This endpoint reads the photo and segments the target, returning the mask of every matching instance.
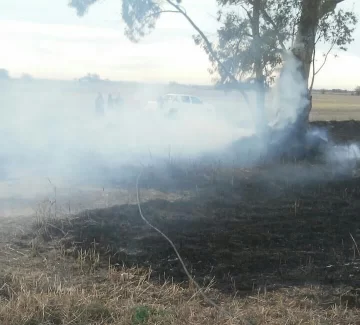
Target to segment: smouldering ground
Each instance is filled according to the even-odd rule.
[[[207,305],[189,284],[172,250],[164,240],[145,226],[139,217],[133,183],[117,188],[85,187],[81,188],[67,184],[59,184],[57,180],[9,179],[0,184],[0,324],[11,325],[160,324],[360,324],[359,298],[360,278],[360,181],[356,173],[340,179],[334,178],[334,172],[299,163],[294,165],[279,165],[256,169],[214,170],[211,176],[200,169],[187,175],[189,188],[175,191],[158,182],[156,177],[151,180],[144,175],[141,192],[144,214],[173,239],[191,272],[213,300],[222,306],[229,314]],[[330,120],[360,119],[357,109],[360,97],[324,95],[314,96],[312,119]],[[360,141],[360,122],[329,122],[316,123],[329,128],[338,142]],[[83,93],[79,103],[86,98],[90,108],[93,103],[93,93]],[[185,175],[175,175],[171,186]],[[307,170],[313,170],[312,180]],[[26,97],[13,96],[19,100]]]
[[[122,205],[112,206],[121,196],[119,191],[108,204],[68,217],[58,209],[56,216],[53,202],[44,202],[38,208],[36,217],[2,218],[0,253],[0,323],[9,325],[78,324],[322,324],[359,324],[360,314],[359,288],[360,284],[360,221],[358,213],[360,209],[360,181],[356,173],[340,177],[332,170],[304,163],[295,163],[248,169],[218,169],[208,178],[198,169],[186,175],[173,175],[169,188],[181,178],[188,178],[189,190],[177,193],[165,191],[166,185],[158,182],[156,177],[143,177],[141,194],[144,214],[174,241],[192,274],[206,290],[207,295],[224,308],[227,313],[207,305],[188,281],[170,246],[159,236],[147,227],[139,217],[137,207],[124,190]],[[360,138],[360,122],[317,123],[331,129],[335,140],[342,142]]]
[[[26,176],[8,180],[0,179],[0,217],[14,215],[31,215],[36,209],[39,202],[46,198],[52,199],[54,195],[52,187],[47,178],[43,177],[42,179]],[[322,93],[315,93],[313,97],[313,109],[310,116],[312,121],[333,121],[360,120],[360,96],[355,96],[340,94]],[[107,196],[111,197],[111,203],[122,203],[126,194],[122,193],[118,199],[113,199],[115,195],[113,189],[105,188],[105,193],[101,188],[83,189],[68,184],[70,183],[58,184],[57,180],[52,180],[59,190],[59,195],[62,195],[62,202],[61,206],[67,206],[65,210],[69,210],[69,205],[72,212],[86,208],[105,207],[107,203]],[[75,105],[81,107],[85,104],[91,110],[93,103],[94,92],[96,95],[96,88],[92,89],[76,89],[74,86],[66,88],[62,85],[61,91],[67,90],[67,96],[63,96],[61,101],[56,104],[65,105],[73,110],[76,110],[69,104],[75,99]],[[211,102],[216,103],[223,100],[224,95],[220,92],[202,91],[201,96]],[[348,140],[353,139],[357,137],[356,131],[352,130],[358,125],[350,125],[351,131],[345,130],[350,126],[345,123],[341,132],[347,135],[343,136]],[[13,105],[16,105],[19,97],[15,87],[9,89]],[[56,109],[55,103],[56,97],[51,100],[42,96],[41,100],[48,100],[48,105]],[[33,85],[34,89],[29,89],[30,94],[34,91],[39,91],[39,86]],[[111,91],[115,93],[118,90],[114,87],[110,89],[100,89],[103,91]],[[195,90],[187,90],[181,89],[182,92],[187,92],[197,94]],[[167,91],[176,92],[176,89],[169,89]],[[339,130],[343,127],[339,124]],[[24,91],[21,87],[19,91]],[[323,126],[327,125],[319,123]],[[107,193],[109,190],[111,194]]]
[[[174,240],[192,273],[206,289],[207,295],[220,304],[230,315],[208,306],[188,283],[173,253],[166,242],[143,225],[134,206],[128,205],[92,211],[61,221],[46,210],[35,219],[2,219],[0,258],[2,268],[0,275],[0,323],[9,325],[30,324],[259,324],[357,324],[360,316],[358,296],[360,256],[349,234],[357,238],[359,201],[358,181],[354,180],[321,184],[313,188],[284,182],[267,183],[265,187],[251,171],[241,171],[233,186],[223,184],[209,185],[200,190],[198,197],[192,200],[170,202],[166,200],[149,201],[143,205],[145,214]],[[257,173],[269,173],[258,169]],[[130,267],[137,262],[138,268]]]

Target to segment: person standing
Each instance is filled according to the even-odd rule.
[[[104,108],[104,100],[102,94],[99,92],[95,102],[96,114],[96,115],[100,116],[104,116],[105,113]]]
[[[112,96],[111,92],[110,94],[109,92],[108,99],[108,109],[112,109],[113,108],[113,104],[114,102]]]

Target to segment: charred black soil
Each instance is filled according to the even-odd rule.
[[[360,121],[354,120],[348,120],[346,121],[316,121],[311,123],[311,126],[314,127],[323,128],[329,131],[330,134],[335,141],[339,143],[350,142],[358,142],[360,139]]]
[[[334,285],[343,284],[356,288],[360,287],[360,252],[356,244],[360,244],[360,179],[350,173],[340,176],[331,169],[309,165],[303,162],[298,164],[269,166],[262,168],[227,170],[217,170],[214,178],[207,177],[199,184],[199,175],[191,181],[192,174],[187,174],[191,197],[173,202],[166,200],[153,200],[142,203],[142,209],[146,218],[170,237],[173,241],[191,272],[199,282],[205,284],[214,278],[217,288],[227,292],[252,290],[256,288],[272,288],[313,283]],[[152,267],[154,279],[172,278],[176,281],[185,281],[186,277],[176,256],[169,244],[141,220],[137,205],[128,204],[104,209],[86,211],[67,221],[53,221],[43,234],[46,240],[59,240],[67,248],[75,246],[79,249],[96,249],[106,264],[110,258],[112,264]],[[322,127],[329,127],[335,140],[342,142],[360,138],[360,123],[353,121],[341,122],[318,122],[312,124]],[[144,171],[142,188],[147,179],[149,171]],[[152,183],[157,184],[155,175]]]

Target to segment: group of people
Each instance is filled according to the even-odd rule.
[[[117,109],[117,108],[121,108],[123,104],[123,99],[118,93],[115,98],[111,93],[108,95],[107,108],[108,110]],[[95,101],[95,106],[96,114],[99,116],[104,116],[105,114],[105,101],[102,94],[99,92],[97,97]]]

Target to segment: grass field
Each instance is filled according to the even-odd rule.
[[[109,93],[121,95],[127,104],[140,108],[145,103],[149,100],[154,100],[159,95],[167,93],[182,93],[195,95],[216,106],[218,111],[228,111],[230,115],[235,116],[243,112],[243,107],[245,103],[242,95],[237,92],[226,93],[217,90],[180,86],[158,85],[146,85],[125,83],[99,84],[81,84],[73,82],[49,81],[40,81],[29,83],[18,81],[14,81],[10,83],[1,84],[4,104],[11,109],[31,104],[34,107],[40,106],[49,108],[51,110],[58,110],[67,112],[72,111],[80,113],[93,110],[96,96],[98,92],[102,93],[106,100]],[[360,103],[360,96],[352,96],[349,94],[340,94],[328,92],[324,94],[316,91],[313,95],[313,105],[312,120],[340,120],[359,119]],[[255,97],[250,93],[249,95],[251,102],[255,102]]]
[[[348,94],[323,94],[315,93],[313,96],[313,104],[315,109],[318,110],[322,109],[329,110],[339,110],[343,109],[348,110],[358,110],[360,107],[360,96],[355,96]]]
[[[140,181],[142,209],[146,217],[172,239],[190,272],[206,293],[220,308],[207,303],[186,276],[170,245],[142,221],[139,215],[135,183],[139,169],[123,170],[130,175],[129,181],[106,187],[74,186],[59,181],[26,177],[10,178],[0,183],[0,210],[3,214],[0,223],[0,325],[20,325],[191,324],[274,324],[360,324],[360,196],[359,169],[357,165],[315,165],[309,162],[284,162],[247,168],[231,168],[215,164],[192,164],[185,168],[174,161],[165,168],[146,169]],[[336,143],[360,142],[360,121],[342,121],[360,119],[360,97],[339,95],[315,94],[312,114],[313,126],[327,127]],[[96,89],[87,90],[80,94],[67,87],[69,93],[76,93],[70,99],[45,92],[42,101],[72,110],[86,102],[91,107]],[[220,95],[204,91],[198,96],[219,101]],[[24,90],[12,90],[12,101],[27,101],[15,95]]]
[[[313,110],[311,114],[311,119],[315,121],[316,120],[352,120],[350,119],[359,120],[360,118],[360,96],[355,96],[340,94],[330,94],[332,93],[325,94],[315,93],[313,96]]]

